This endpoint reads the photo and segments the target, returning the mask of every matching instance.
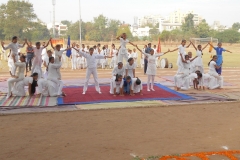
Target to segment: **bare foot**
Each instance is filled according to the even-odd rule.
[[[68,96],[63,92],[62,92],[62,96],[65,96],[63,97]]]

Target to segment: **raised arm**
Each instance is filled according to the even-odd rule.
[[[118,40],[120,40],[120,37],[123,35],[119,35],[119,36],[115,38]]]
[[[173,52],[178,50],[180,48],[177,48],[171,51],[171,50],[168,52]]]
[[[170,50],[169,48],[167,52],[159,53],[155,54],[156,57],[159,57],[170,52]]]
[[[197,58],[199,56],[197,56],[192,59],[189,61],[191,62]]]
[[[190,41],[195,49],[196,50],[197,50],[196,46]]]
[[[140,52],[146,56],[150,55],[146,53],[139,49],[139,48],[136,44],[136,47]]]
[[[61,61],[59,64],[54,64],[56,63],[50,65],[52,66],[52,67],[56,69],[59,69],[62,65]]]
[[[48,47],[49,43],[51,42],[52,38],[50,38],[46,45],[42,48],[44,48]],[[51,45],[52,47],[52,44]]]
[[[209,42],[208,44],[213,48],[215,49],[215,47]]]
[[[232,53],[232,52],[228,50],[224,50],[227,52]]]
[[[136,46],[136,45],[129,41],[129,45],[130,43],[131,45]]]
[[[205,47],[202,48],[202,52],[205,48],[206,50],[206,48],[209,44],[208,42]]]
[[[50,42],[51,44],[51,46],[54,50],[55,48],[52,43],[52,38]]]
[[[189,48],[192,43],[191,40],[188,46],[185,47],[188,48]]]

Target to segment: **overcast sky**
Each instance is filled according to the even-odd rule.
[[[100,14],[113,19],[118,19],[127,23],[133,24],[133,20],[134,16],[141,17],[145,15],[155,14],[159,14],[165,17],[167,15],[175,10],[180,9],[183,11],[193,10],[205,19],[211,26],[215,20],[220,21],[222,25],[231,26],[235,22],[240,22],[240,0],[81,0],[81,9],[82,17],[83,21],[92,21],[94,16],[95,17]],[[74,22],[79,19],[79,0],[56,0],[56,21],[67,20]],[[50,21],[50,12],[52,12],[52,0],[29,0],[29,2],[33,3],[35,12],[42,21],[49,23]],[[9,0],[0,0],[0,4],[5,3]]]

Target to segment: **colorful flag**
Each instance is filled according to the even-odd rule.
[[[71,50],[67,50],[67,54],[66,52],[67,57],[70,57],[72,53],[71,54]],[[67,47],[69,48],[71,43],[70,42],[70,36],[68,36],[68,40]]]

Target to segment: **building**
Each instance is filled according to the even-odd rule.
[[[168,21],[160,21],[159,24],[159,31],[160,33],[164,31],[164,30],[169,31],[171,31],[175,29],[180,29],[182,25],[182,23],[171,23]]]
[[[136,29],[132,27],[131,26],[131,31],[133,36],[136,36],[140,38],[147,36],[148,37],[150,35],[149,32],[151,28],[147,26],[143,28],[138,28]]]
[[[169,16],[165,19],[169,21],[169,23],[183,23],[185,22],[185,18],[189,13],[190,15],[190,13],[194,15],[193,20],[195,25],[197,25],[202,21],[202,17],[198,15],[198,14],[193,11],[183,12],[181,10],[177,10],[169,14]]]
[[[59,22],[55,22],[55,28],[56,30],[58,35],[60,36],[66,33],[67,29],[68,29],[67,25],[65,25]],[[48,29],[51,30],[53,25],[52,23],[48,23],[47,26]]]
[[[152,24],[154,26],[158,24],[159,23],[159,19],[163,19],[164,18],[160,15],[148,15],[150,16],[145,16],[141,18],[138,19],[138,27],[140,27],[144,26],[148,24]]]
[[[213,26],[212,24],[211,29],[219,31],[224,31],[225,30],[229,28],[226,26],[221,25],[220,22],[221,21],[214,21]]]

